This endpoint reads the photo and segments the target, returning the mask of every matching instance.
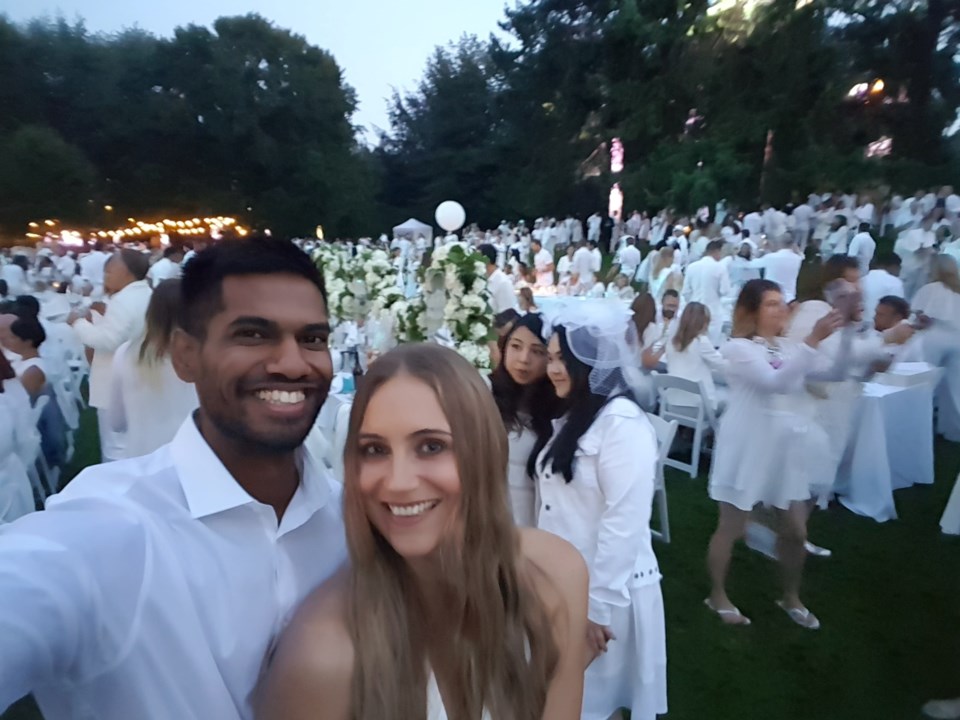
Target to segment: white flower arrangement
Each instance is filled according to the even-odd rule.
[[[443,310],[443,324],[447,329],[458,352],[481,371],[489,371],[492,366],[488,343],[495,338],[492,323],[492,315],[487,288],[486,269],[482,256],[459,245],[438,247],[434,250],[424,274],[424,293],[440,288],[440,281],[447,298]],[[402,342],[416,342],[427,340],[428,326],[425,300],[422,292],[418,297],[394,306],[392,311],[398,340]]]
[[[314,252],[314,260],[323,273],[328,296],[329,311],[334,321],[358,320],[371,313],[378,318],[390,305],[403,297],[397,282],[397,272],[384,250],[361,249],[354,257],[347,249],[324,243]]]

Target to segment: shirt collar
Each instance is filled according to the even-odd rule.
[[[192,517],[198,519],[258,502],[244,490],[224,466],[203,437],[192,415],[184,421],[170,445],[171,456]],[[296,492],[282,519],[281,533],[288,532],[303,524],[331,499],[331,489],[320,464],[304,446],[296,451],[301,480]]]

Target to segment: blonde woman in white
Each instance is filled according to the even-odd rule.
[[[108,418],[114,432],[125,433],[126,439],[124,457],[132,458],[148,454],[172,441],[183,422],[199,405],[194,386],[179,379],[173,368],[169,352],[172,335],[176,328],[180,305],[180,279],[171,279],[160,282],[154,290],[147,309],[145,329],[141,336],[120,346],[114,356],[110,405],[108,409]]]

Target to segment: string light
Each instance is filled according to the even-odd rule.
[[[168,244],[172,234],[184,237],[204,236],[220,240],[228,230],[241,237],[246,237],[250,230],[238,224],[235,218],[224,216],[210,217],[179,220],[166,218],[152,222],[139,221],[132,217],[127,218],[127,226],[110,230],[84,231],[89,238],[111,239],[115,244],[125,240],[142,239],[146,236],[159,236],[161,243],[165,237]],[[26,238],[59,241],[69,244],[83,244],[83,233],[75,230],[60,230],[42,235],[35,232],[26,232]],[[49,228],[57,226],[59,221],[47,219],[42,222]],[[38,221],[27,224],[32,231],[42,227]]]

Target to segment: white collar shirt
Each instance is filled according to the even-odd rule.
[[[151,455],[89,468],[49,502],[47,512],[32,514],[0,529],[0,709],[32,690],[47,720],[246,720],[253,717],[250,698],[270,646],[300,602],[346,560],[338,485],[308,450],[300,449],[301,482],[279,524],[274,509],[251,498],[226,470],[189,417],[171,443]]]
[[[620,251],[619,260],[620,272],[632,280],[641,262],[641,254],[638,248],[632,245],[628,245]]]
[[[869,232],[860,232],[853,237],[848,248],[848,255],[857,258],[859,264],[861,276],[865,276],[869,271],[869,267],[874,255],[876,248],[876,243]]]
[[[82,276],[88,280],[94,286],[103,285],[104,267],[110,256],[107,254],[96,250],[87,253],[80,258],[78,262]]]
[[[544,247],[534,256],[534,262],[537,278],[537,285],[542,287],[553,286],[554,282],[553,266],[554,260],[553,254]]]
[[[593,266],[594,262],[590,249],[583,247],[576,250],[572,260],[572,272],[579,276],[579,283],[582,285],[592,284],[594,280],[593,275]]]
[[[863,296],[864,310],[864,320],[872,325],[876,308],[881,298],[888,296],[904,298],[905,292],[902,280],[883,269],[873,269],[861,278],[860,284]]]
[[[732,294],[730,278],[726,268],[717,260],[710,256],[706,256],[687,266],[681,295],[685,303],[692,302],[698,302],[704,305],[710,310],[712,322],[722,321],[722,309],[723,299]]]
[[[780,286],[784,296],[784,300],[789,303],[796,298],[798,277],[803,261],[803,257],[790,249],[784,248],[759,259],[756,264],[765,270],[765,279],[775,282]]]
[[[496,269],[488,278],[488,291],[490,295],[490,302],[494,315],[498,314],[509,309],[517,309],[518,305],[514,286],[509,277],[501,269]]]
[[[650,527],[658,443],[654,431],[640,407],[626,398],[617,398],[607,404],[579,440],[575,456],[573,480],[569,483],[548,465],[543,467],[544,449],[537,461],[537,485],[539,492],[538,527],[564,538],[580,551],[588,566],[590,579],[588,617],[595,623],[609,626],[614,607],[629,607],[631,588],[657,583],[660,579],[658,563],[652,547]],[[554,439],[566,420],[554,420]]]
[[[168,258],[162,258],[151,266],[148,272],[148,277],[154,287],[165,280],[179,278],[181,269],[179,264],[174,262]]]
[[[92,321],[81,319],[74,323],[73,328],[80,342],[94,351],[90,374],[90,406],[100,409],[106,409],[110,403],[113,355],[120,345],[139,336],[144,329],[146,312],[152,292],[146,281],[141,280],[130,284],[109,298],[104,316],[95,315]]]

